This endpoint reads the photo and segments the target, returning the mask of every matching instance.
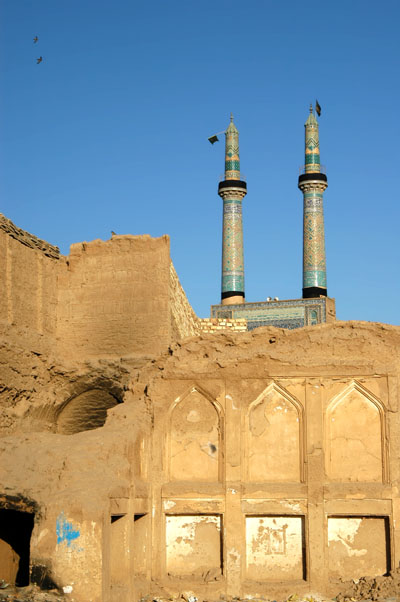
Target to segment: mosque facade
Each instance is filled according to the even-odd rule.
[[[222,271],[221,286],[221,304],[211,306],[211,318],[224,319],[246,319],[248,330],[267,325],[290,329],[329,322],[335,319],[335,300],[327,295],[327,282],[323,206],[323,193],[327,187],[327,175],[321,170],[319,140],[319,126],[312,105],[305,126],[305,163],[300,172],[298,186],[303,194],[303,286],[301,299],[285,300],[269,298],[261,302],[245,302],[243,245],[242,200],[247,192],[247,184],[240,177],[239,134],[232,117],[225,134],[225,177],[219,184],[218,193],[223,199]]]

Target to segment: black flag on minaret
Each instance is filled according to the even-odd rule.
[[[318,104],[318,100],[316,100],[316,103],[315,108],[318,115],[319,117],[321,114],[321,107],[319,103]]]

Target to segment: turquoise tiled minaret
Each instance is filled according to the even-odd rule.
[[[224,180],[219,183],[218,193],[223,200],[223,227],[222,250],[222,270],[221,303],[225,305],[232,304],[244,303],[244,269],[243,246],[242,209],[242,200],[247,193],[247,184],[241,179],[240,170],[239,147],[239,133],[233,122],[233,115],[225,134],[225,173]]]
[[[305,165],[303,171],[299,177],[298,186],[303,193],[304,198],[303,229],[303,298],[309,298],[323,296],[327,296],[327,285],[323,206],[323,193],[328,186],[326,174],[321,173],[319,143],[319,134],[318,123],[311,106],[309,116],[305,124]]]

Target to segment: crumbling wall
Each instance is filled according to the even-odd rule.
[[[224,333],[206,335],[172,346],[168,354],[142,370],[132,402],[143,386],[154,408],[154,426],[151,455],[153,531],[156,535],[147,553],[154,582],[152,593],[167,596],[186,589],[206,599],[219,595],[279,597],[315,591],[331,596],[339,591],[338,577],[358,579],[363,575],[382,575],[400,562],[400,533],[396,524],[400,504],[397,493],[400,420],[398,400],[400,328],[360,323],[334,323],[292,331],[265,328],[244,334]]]
[[[171,339],[175,341],[188,336],[193,336],[199,334],[199,320],[192,308],[180,283],[175,269],[171,260],[170,267],[170,305],[171,327]]]
[[[379,575],[400,563],[399,498],[400,421],[399,416],[400,328],[374,324],[338,322],[291,331],[265,327],[249,333],[225,333],[204,335],[171,344],[168,350],[133,373],[122,402],[108,410],[105,426],[75,434],[35,433],[0,438],[0,482],[9,495],[23,494],[35,502],[38,509],[31,545],[32,566],[45,568],[56,585],[71,588],[76,601],[113,602],[119,599],[140,599],[146,595],[172,597],[188,590],[207,600],[221,595],[278,597],[315,590],[330,596],[339,590],[337,566],[345,577],[360,578],[362,574]],[[341,432],[351,451],[344,462],[339,453]],[[356,436],[349,437],[350,424]],[[374,444],[368,448],[368,433]]]
[[[57,332],[59,340],[59,353],[72,357],[97,357],[154,355],[165,349],[170,341],[169,296],[169,239],[166,235],[155,240],[149,236],[128,236],[114,236],[108,241],[99,240],[72,245],[70,254],[59,274]]]
[[[55,335],[56,325],[57,283],[57,269],[59,261],[59,249],[18,228],[9,220],[0,214],[0,319],[3,324],[3,329],[7,326],[14,326],[21,330],[26,329],[42,335]]]

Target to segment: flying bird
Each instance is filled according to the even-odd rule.
[[[35,60],[37,60],[37,64],[40,64],[42,61],[43,59],[41,55],[40,57]]]
[[[33,40],[34,43],[37,43],[38,41],[38,36],[35,36]]]

